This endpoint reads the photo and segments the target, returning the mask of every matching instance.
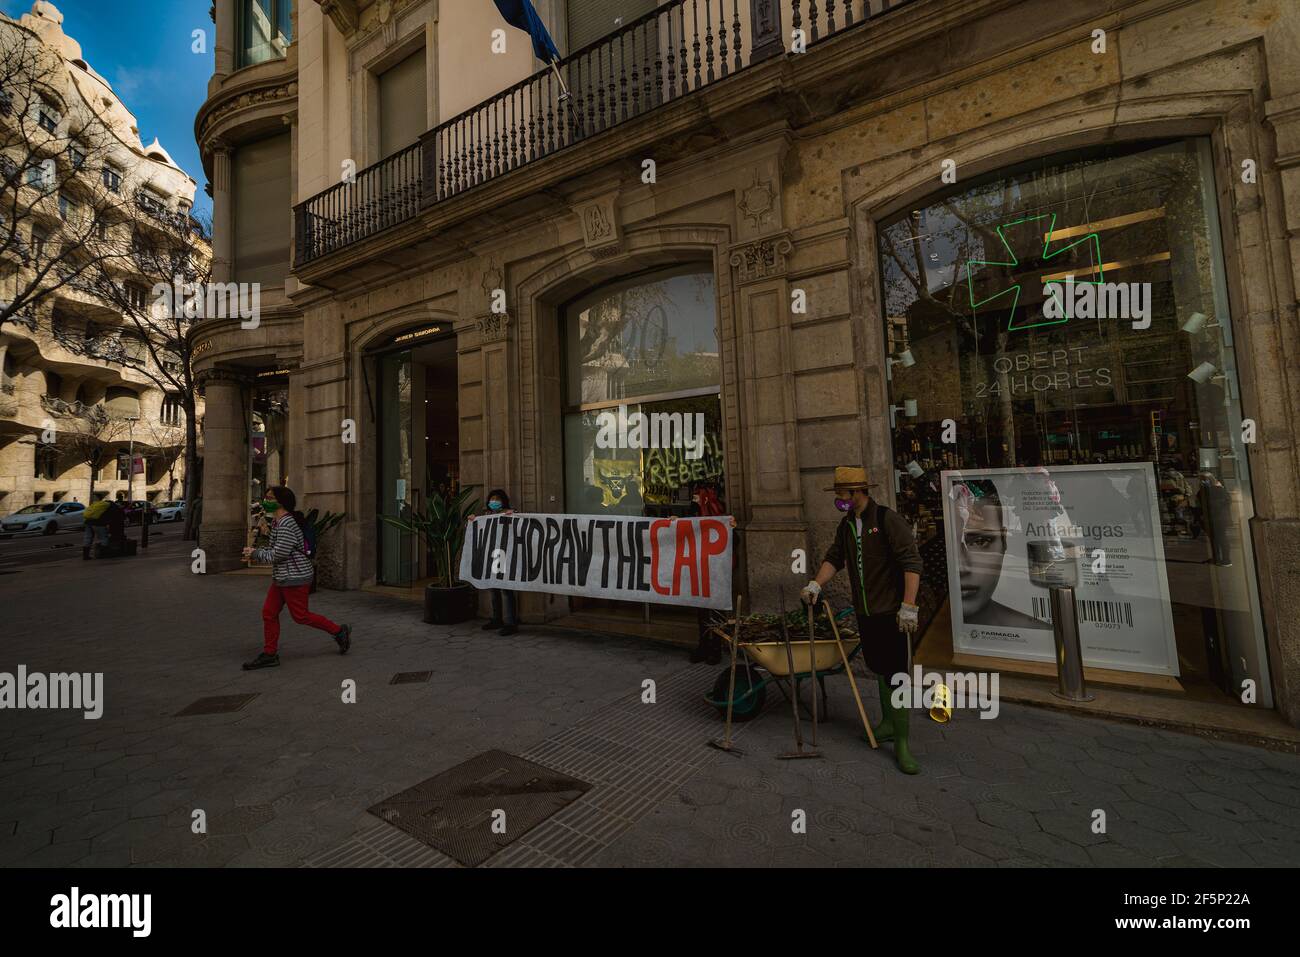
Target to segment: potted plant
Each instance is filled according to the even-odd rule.
[[[329,511],[322,513],[317,508],[313,508],[304,515],[304,521],[309,531],[310,538],[316,543],[315,550],[311,557],[313,567],[317,568],[323,540],[326,533],[341,523],[345,517],[345,513],[336,513]],[[318,575],[313,577],[310,592],[315,593],[317,586]]]
[[[453,498],[433,497],[426,512],[413,511],[403,516],[380,516],[387,524],[417,536],[433,557],[433,582],[426,586],[424,598],[424,622],[436,624],[453,624],[465,621],[474,616],[476,601],[475,588],[456,579],[456,564],[469,520],[479,509],[479,501],[470,499],[471,489],[465,489]]]

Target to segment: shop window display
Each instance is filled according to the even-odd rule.
[[[955,652],[1037,660],[1053,657],[1046,597],[1025,582],[1028,543],[1036,539],[1083,546],[1085,581],[1097,594],[1080,609],[1087,665],[1163,675],[1239,698],[1244,680],[1253,679],[1268,704],[1267,673],[1248,523],[1253,507],[1208,140],[1192,140],[1137,146],[1128,152],[1049,158],[957,189],[880,225],[879,244],[899,507],[917,526],[926,561],[922,616],[951,625]]]

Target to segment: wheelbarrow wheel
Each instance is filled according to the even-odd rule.
[[[735,696],[731,720],[738,723],[750,720],[761,712],[766,699],[766,688],[760,677],[747,666],[737,665],[735,680]],[[710,698],[720,715],[725,718],[730,678],[730,669],[726,668],[720,672],[714,685]]]

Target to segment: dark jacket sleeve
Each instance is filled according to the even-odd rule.
[[[824,558],[824,562],[833,566],[837,572],[843,568],[845,563],[841,541],[841,534],[844,526],[842,521],[836,528],[832,542]]]
[[[904,517],[892,508],[887,514],[887,520],[889,524],[889,541],[892,545],[897,563],[905,573],[910,572],[921,574],[924,568],[924,564],[915,541],[910,525]]]

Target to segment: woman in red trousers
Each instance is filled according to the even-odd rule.
[[[325,617],[311,612],[308,607],[308,594],[315,573],[306,546],[304,518],[296,509],[296,496],[287,487],[277,486],[269,489],[261,504],[271,524],[269,547],[259,549],[243,548],[243,557],[272,565],[272,582],[262,609],[264,628],[264,650],[257,657],[242,666],[246,671],[278,666],[279,617],[282,607],[288,604],[293,621],[324,631],[332,636],[343,655],[350,649],[350,626],[336,624]]]

